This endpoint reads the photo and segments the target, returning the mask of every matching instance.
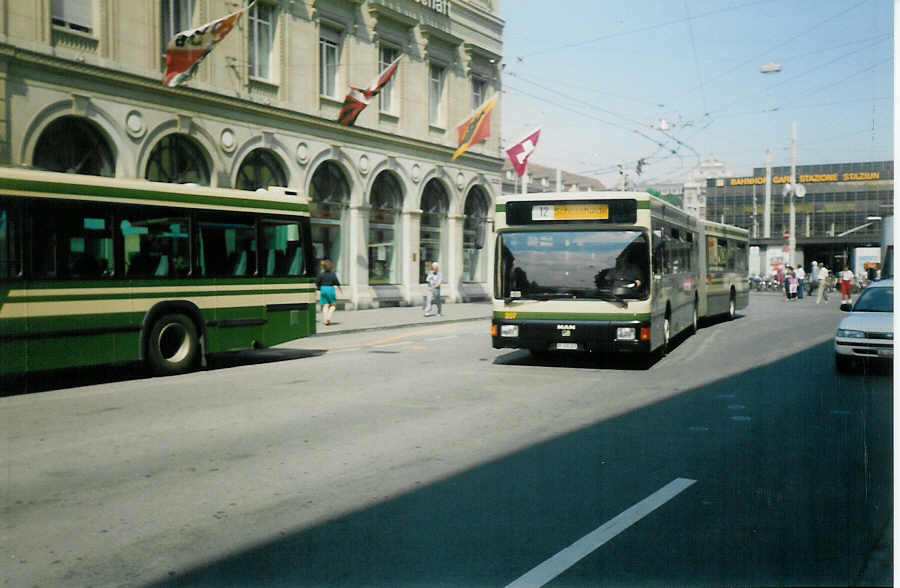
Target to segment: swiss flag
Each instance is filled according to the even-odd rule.
[[[516,173],[519,177],[523,176],[526,170],[528,158],[534,150],[538,141],[541,129],[539,128],[505,150],[509,158]]]

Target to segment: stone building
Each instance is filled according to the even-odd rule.
[[[501,190],[500,103],[494,110],[491,136],[454,161],[450,158],[457,144],[456,127],[475,107],[500,90],[503,21],[499,17],[499,0],[260,0],[242,16],[238,26],[211,52],[190,81],[174,89],[162,86],[166,43],[177,32],[205,24],[240,8],[245,3],[225,0],[0,0],[0,163],[76,173],[253,190],[282,185],[311,195],[314,248],[318,258],[331,257],[344,284],[344,304],[352,308],[415,303],[422,300],[425,263],[439,261],[446,283],[444,294],[451,301],[487,297],[492,240],[488,239],[494,200]],[[402,56],[395,78],[350,128],[335,121],[349,85],[364,87],[398,56]]]

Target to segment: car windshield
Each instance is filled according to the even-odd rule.
[[[502,253],[500,295],[504,298],[550,299],[555,298],[589,298],[602,299],[625,298],[646,298],[648,293],[649,257],[647,234],[637,230],[609,230],[605,231],[580,231],[510,232],[500,235],[500,248]]]
[[[855,305],[853,307],[854,312],[893,312],[893,287],[871,287],[863,290]]]

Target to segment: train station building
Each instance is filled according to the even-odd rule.
[[[458,140],[456,127],[479,105],[500,91],[503,23],[498,0],[258,0],[183,86],[172,88],[162,85],[167,41],[178,32],[209,23],[249,3],[223,0],[162,0],[150,3],[113,0],[19,0],[3,4],[0,46],[0,164],[95,175],[254,190],[280,185],[310,195],[315,256],[333,259],[344,286],[342,302],[348,309],[420,303],[425,292],[425,268],[434,260],[442,266],[445,299],[459,301],[488,297],[493,201],[501,193],[500,100],[494,108],[490,136],[451,162]],[[397,57],[402,57],[392,81],[350,127],[336,122],[349,86],[364,87]]]
[[[846,263],[855,272],[860,272],[866,262],[878,262],[883,220],[893,214],[893,161],[877,161],[796,166],[797,183],[805,188],[805,197],[794,197],[796,251],[793,263],[808,268],[812,261],[824,262],[831,270],[841,270]],[[706,219],[736,225],[749,230],[751,239],[751,274],[767,275],[789,262],[790,196],[785,196],[784,186],[791,183],[790,166],[772,167],[768,178],[765,167],[754,168],[753,176],[713,178],[706,181]]]

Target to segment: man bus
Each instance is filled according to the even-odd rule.
[[[697,219],[665,201],[641,192],[569,192],[502,196],[496,207],[497,250],[492,323],[493,348],[526,348],[537,354],[560,350],[600,353],[666,353],[672,337],[685,330],[696,331],[700,318],[721,314],[731,318],[749,303],[748,262],[748,232],[740,228]]]

